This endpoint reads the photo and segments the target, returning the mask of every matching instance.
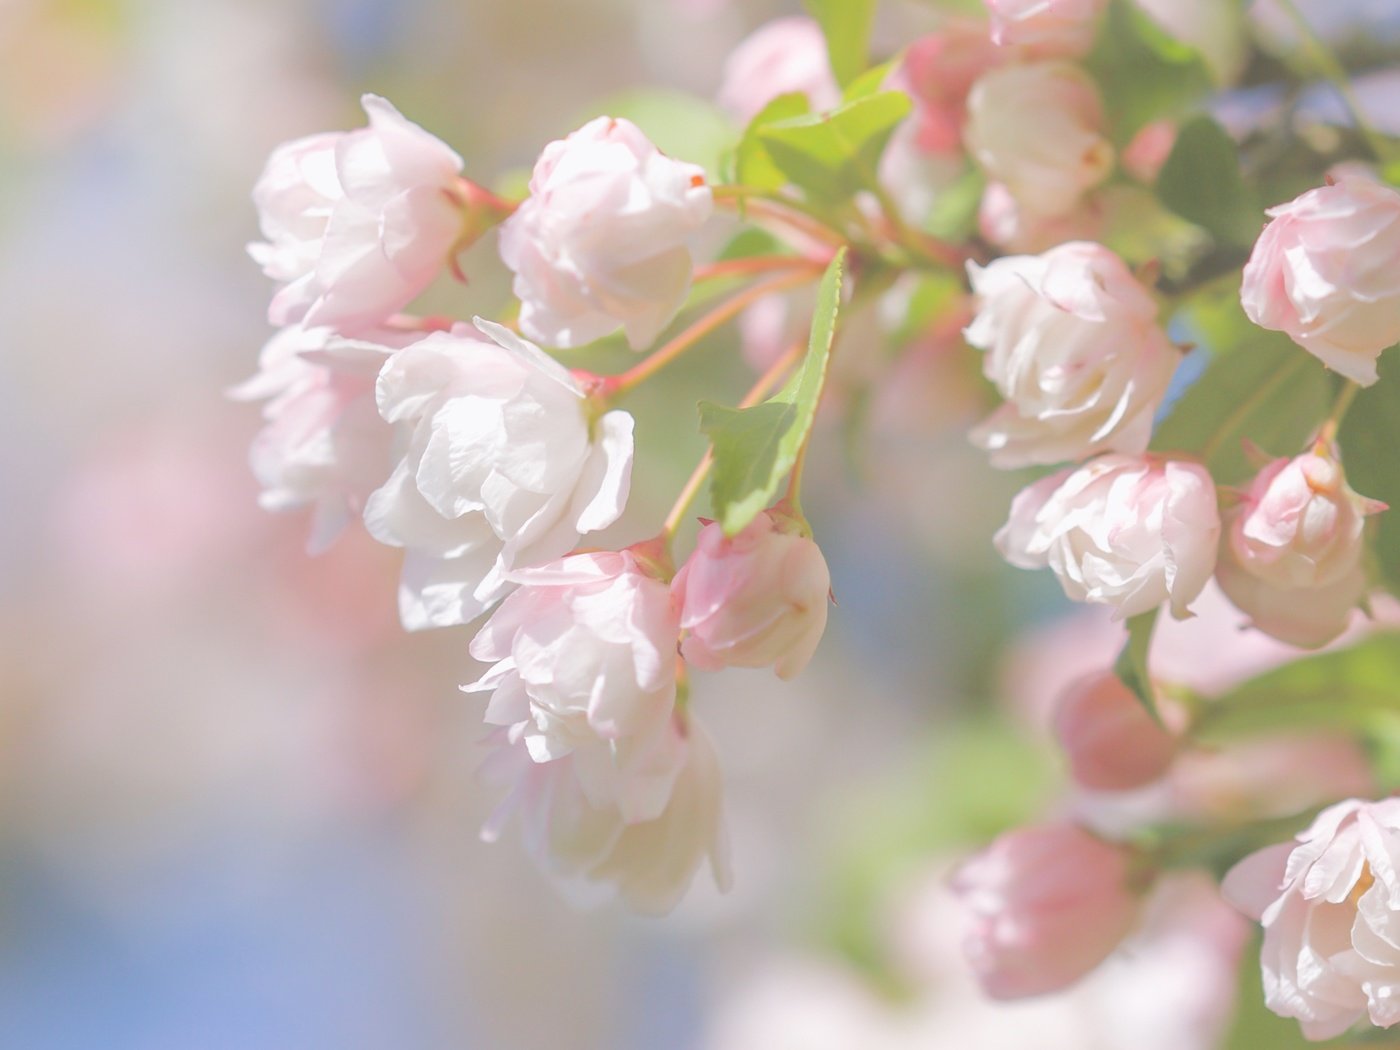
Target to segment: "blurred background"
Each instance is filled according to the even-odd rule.
[[[1132,953],[1073,994],[1005,1010],[982,1001],[957,962],[958,928],[942,880],[961,850],[1030,815],[1088,805],[1106,823],[1166,804],[1158,794],[1113,805],[1070,798],[1042,725],[1057,686],[1110,660],[1120,634],[1099,617],[1066,612],[1046,574],[1018,574],[997,561],[989,541],[1021,479],[992,473],[962,435],[980,409],[970,361],[939,338],[903,360],[853,454],[832,425],[814,453],[808,510],[831,563],[839,603],[817,663],[791,685],[759,672],[702,678],[694,699],[723,756],[738,887],[721,897],[702,875],[682,909],[663,921],[572,908],[534,868],[513,838],[487,848],[476,831],[492,802],[473,780],[482,712],[456,685],[473,677],[465,631],[405,636],[394,614],[398,554],[353,531],[321,558],[305,556],[306,518],[263,514],[245,461],[259,412],[223,394],[254,370],[270,287],[243,252],[257,229],[248,193],[271,146],[307,132],[360,126],[359,94],[379,92],[464,155],[469,176],[495,186],[516,183],[544,144],[649,85],[695,94],[693,134],[725,135],[724,115],[709,108],[727,52],[756,25],[799,6],[772,0],[0,0],[0,906],[0,1046],[39,1050],[439,1050],[849,1050],[879,1047],[1208,1047],[1229,1037],[1242,928],[1190,879],[1170,887],[1159,909],[1188,915],[1155,950]],[[668,421],[699,395],[733,401],[747,384],[731,331],[640,401],[637,496],[616,537],[627,543],[652,532],[702,446]],[[463,261],[472,284],[433,289],[430,307],[459,316],[501,311],[507,291],[489,238]],[[1395,29],[1394,3],[1312,3],[1335,35]],[[1363,762],[1341,741],[1309,754],[1321,798],[1365,776]],[[1204,769],[1190,787],[1199,806],[1255,805],[1247,774]],[[935,22],[934,5],[887,3],[877,41],[889,53]],[[1148,1042],[1124,1040],[1145,991],[1188,977]],[[1268,646],[1242,646],[1238,666],[1202,668],[1183,633],[1182,673],[1224,680],[1279,658]],[[1277,748],[1258,758],[1273,773],[1297,764]]]

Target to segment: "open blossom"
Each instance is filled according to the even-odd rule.
[[[991,20],[991,38],[999,46],[1015,48],[1023,53],[1042,58],[1079,57],[1091,50],[1097,31],[1099,18],[1108,0],[985,0]]]
[[[1057,216],[1074,210],[1086,192],[1103,182],[1114,168],[1114,149],[1104,134],[1103,106],[1096,86],[1087,73],[1068,62],[1049,61],[996,68],[979,79],[969,95],[965,137],[968,148],[990,178],[1004,184],[1023,207],[1042,216]]]
[[[969,344],[986,352],[982,369],[1007,401],[971,432],[974,443],[991,452],[993,465],[1008,468],[1073,460],[1104,450],[1143,452],[1150,438],[1154,414],[1166,391],[1180,356],[1156,321],[1157,303],[1116,254],[1097,244],[1073,241],[1037,256],[1002,257],[983,268],[969,263],[971,283],[980,300],[979,312],[965,333]]]
[[[782,94],[799,93],[806,95],[813,110],[820,111],[832,108],[840,102],[841,93],[831,69],[824,35],[815,20],[804,17],[786,17],[771,21],[760,27],[737,46],[726,61],[717,98],[721,106],[747,124],[769,101]]]
[[[513,288],[521,302],[520,327],[528,337],[548,345],[572,349],[623,328],[633,349],[649,347],[679,309],[689,288],[694,263],[687,243],[711,215],[714,200],[701,167],[666,157],[631,121],[601,117],[545,147],[532,172],[529,197],[501,227],[499,244],[502,261],[515,273]]]
[[[1208,472],[1198,464],[1109,453],[1082,466],[1052,475],[1024,489],[1013,501],[1010,518],[994,538],[998,549],[1013,566],[1029,569],[1050,567],[1070,599],[1113,606],[1115,621],[1148,612],[1167,601],[1175,618],[1189,616],[1189,607],[1212,576],[1221,526],[1214,484]]]
[[[561,874],[614,884],[625,900],[643,911],[666,911],[675,905],[705,855],[711,856],[724,882],[718,765],[709,742],[697,725],[676,709],[676,649],[680,623],[667,584],[651,575],[630,551],[578,554],[512,575],[522,585],[504,601],[471,642],[471,655],[493,666],[465,691],[491,693],[484,718],[498,728],[487,777],[508,786],[510,795],[484,834],[491,839],[510,812],[521,810],[528,844],[544,864]]]
[[[1308,191],[1290,203],[1268,210],[1273,220],[1259,237],[1243,273],[1242,302],[1247,316],[1260,327],[1283,332],[1335,371],[1366,386],[1378,380],[1377,359],[1383,350],[1400,341],[1400,192],[1370,179],[1346,175],[1333,184]]]
[[[1306,1038],[1322,1041],[1339,1035],[1365,1016],[1377,1027],[1388,1028],[1400,1021],[1400,867],[1400,798],[1374,802],[1352,799],[1324,809],[1295,842],[1271,846],[1250,855],[1229,872],[1223,884],[1224,896],[1245,914],[1261,922],[1264,930],[1261,958],[1266,1005],[1278,1015],[1297,1019]]]
[[[1365,517],[1385,507],[1356,494],[1347,483],[1340,462],[1324,446],[1291,459],[1277,459],[1262,470],[1252,483],[1243,503],[1229,515],[1217,578],[1228,597],[1251,618],[1253,626],[1284,641],[1307,647],[1322,646],[1341,634],[1367,589],[1367,574],[1363,563]]]
[[[269,321],[279,325],[332,326],[344,331],[381,323],[424,291],[444,267],[464,224],[454,193],[463,160],[448,146],[405,118],[387,101],[372,94],[361,100],[371,123],[358,131],[314,135],[287,143],[274,150],[253,192],[265,241],[249,245],[249,252],[268,276],[284,284],[269,305]]]
[[[615,800],[593,798],[581,771],[588,765],[607,761],[605,742],[578,747],[567,756],[541,763],[532,761],[523,742],[509,730],[496,730],[488,741],[491,750],[482,768],[483,780],[506,791],[506,795],[482,831],[483,841],[495,842],[513,816],[519,821],[525,846],[539,865],[585,896],[596,896],[600,890],[615,893],[630,909],[649,914],[666,914],[680,902],[699,868],[708,861],[716,885],[724,892],[732,886],[732,876],[723,819],[721,770],[711,740],[694,718],[677,712],[660,728],[655,744],[655,774],[669,786],[658,813],[647,819],[630,819]]]
[[[1071,823],[1018,828],[999,837],[987,849],[965,862],[955,874],[953,886],[973,918],[964,945],[964,953],[986,992],[997,999],[1013,999],[1055,991],[1074,983],[1105,960],[1131,930],[1139,914],[1140,894],[1133,884],[1133,852],[1112,844]]]
[[[648,574],[630,551],[577,554],[512,574],[522,586],[511,594],[485,623],[470,645],[471,656],[494,666],[467,690],[493,692],[485,717],[490,724],[512,727],[534,761],[541,763],[569,755],[576,747],[606,739],[617,753],[655,735],[651,730],[669,720],[676,696],[676,649],[680,624],[666,583]],[[620,802],[625,813],[633,819],[651,819],[658,813],[668,786],[657,796]],[[613,794],[605,789],[615,777],[582,769],[579,777],[594,787],[593,798]],[[611,764],[625,774],[628,764],[618,759]]]
[[[1074,781],[1091,790],[1120,791],[1143,786],[1161,777],[1170,768],[1177,751],[1176,737],[1151,717],[1140,702],[1112,672],[1100,672],[1075,681],[1059,698],[1053,720],[1055,735],[1067,756]]]
[[[734,538],[726,537],[720,524],[711,522],[700,531],[695,552],[675,577],[672,587],[686,634],[681,651],[687,661],[704,670],[718,670],[726,666],[753,667],[773,666],[779,677],[787,680],[800,673],[814,654],[826,625],[830,586],[830,572],[817,544],[784,515],[771,511],[761,514]]]
[[[380,415],[403,430],[404,454],[387,480],[369,499],[365,512],[366,527],[379,541],[406,549],[400,593],[400,616],[408,630],[468,623],[511,589],[509,570],[548,561],[570,551],[580,535],[606,527],[620,516],[628,494],[633,450],[633,418],[624,411],[611,411],[594,420],[592,407],[572,375],[542,351],[498,325],[478,319],[475,325],[493,341],[479,339],[464,326],[429,336],[393,356],[378,377],[377,398]]]
[[[956,19],[949,22],[937,31],[920,37],[907,47],[894,80],[914,101],[915,144],[922,152],[943,154],[961,151],[962,133],[967,113],[967,99],[973,85],[983,74],[1003,61],[1005,56],[990,40],[986,26],[971,20]]]
[[[314,509],[308,547],[313,554],[326,550],[350,521],[359,516],[370,493],[386,479],[391,467],[392,428],[380,417],[375,400],[375,382],[381,368],[392,353],[421,335],[372,329],[360,340],[341,337],[331,330],[293,325],[276,334],[262,349],[259,373],[230,392],[239,399],[268,399],[263,412],[267,424],[254,441],[249,455],[253,471],[263,488],[258,501],[267,510],[280,511],[311,505]]]

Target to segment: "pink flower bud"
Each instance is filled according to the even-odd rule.
[[[1346,628],[1351,612],[1366,594],[1367,578],[1363,563],[1365,516],[1385,508],[1360,496],[1348,486],[1340,461],[1322,445],[1313,451],[1291,459],[1279,459],[1266,466],[1254,480],[1243,503],[1228,515],[1228,527],[1218,577],[1225,594],[1264,632],[1295,645],[1315,648],[1333,640]]]
[[[1075,824],[1060,823],[1016,829],[999,837],[988,848],[963,864],[954,877],[953,887],[971,913],[973,921],[963,950],[986,992],[997,999],[1021,998],[1059,990],[1082,978],[1109,956],[1132,928],[1139,913],[1139,896],[1132,884],[1134,855],[1126,848],[1103,841]]]
[[[969,264],[970,281],[980,300],[979,312],[964,334],[969,344],[986,352],[982,369],[1007,401],[970,433],[974,444],[990,451],[994,466],[1009,468],[1074,460],[1105,450],[1140,453],[1147,448],[1155,412],[1165,394],[1180,355],[1157,323],[1157,302],[1115,253],[1097,244],[1073,241],[1036,256],[1003,257],[982,268]]]
[[[1080,57],[1091,49],[1097,32],[1098,20],[1108,0],[985,0],[991,19],[991,38],[998,46],[1015,48],[1028,56],[1041,58]]]
[[[1070,63],[1053,61],[1001,67],[978,79],[969,96],[965,142],[990,179],[1004,183],[1021,206],[1044,217],[1062,215],[1075,209],[1084,193],[1106,180],[1114,166],[1114,149],[1103,133],[1104,119],[1101,99],[1094,81],[1082,70]]]
[[[1377,359],[1384,349],[1400,341],[1400,193],[1371,179],[1344,176],[1340,181],[1304,193],[1294,201],[1270,210],[1271,222],[1259,238],[1243,273],[1242,302],[1249,319],[1264,328],[1283,332],[1338,373],[1367,386],[1378,380]]]
[[[531,195],[500,228],[499,245],[502,262],[515,273],[513,290],[521,301],[520,328],[528,337],[547,345],[569,348],[580,346],[623,328],[634,350],[648,347],[680,308],[689,288],[694,265],[687,242],[712,214],[713,198],[702,168],[666,157],[632,122],[603,116],[544,148],[529,181]]]
[[[841,94],[830,67],[824,35],[815,21],[804,16],[775,19],[763,25],[738,45],[725,62],[722,84],[717,95],[719,104],[746,124],[775,97],[788,93],[805,94],[814,112],[830,109],[839,103]]]
[[[1139,130],[1122,152],[1122,166],[1135,178],[1148,185],[1154,184],[1159,174],[1175,147],[1178,131],[1177,125],[1168,120],[1159,120],[1148,124]]]
[[[719,523],[709,523],[700,531],[695,552],[676,576],[671,588],[681,611],[681,627],[688,632],[680,648],[685,659],[702,670],[717,670],[727,666],[750,667],[774,666],[779,678],[791,679],[806,666],[817,647],[826,625],[830,583],[828,567],[817,545],[786,518],[770,511],[761,514],[734,538],[726,537]]]
[[[938,31],[919,38],[908,46],[896,77],[899,83],[914,101],[916,126],[915,144],[923,152],[945,154],[960,151],[969,91],[981,76],[1004,60],[1005,56],[990,40],[985,26],[973,21],[954,20]]]
[[[1171,767],[1178,746],[1175,737],[1150,717],[1138,699],[1112,673],[1098,673],[1075,681],[1059,698],[1053,721],[1055,735],[1067,755],[1074,780],[1090,790],[1121,791],[1143,786],[1161,777]]]
[[[284,283],[269,306],[268,319],[278,325],[331,326],[343,331],[379,324],[422,293],[444,267],[463,226],[462,212],[452,196],[463,161],[446,144],[403,117],[387,100],[366,94],[362,101],[371,125],[353,132],[321,134],[287,143],[274,150],[253,192],[265,241],[249,245],[249,253],[269,277]]]

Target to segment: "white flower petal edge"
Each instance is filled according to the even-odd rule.
[[[538,348],[496,324],[477,319],[479,335],[465,326],[428,336],[388,361],[378,378],[377,397],[381,417],[400,428],[403,456],[386,482],[370,496],[365,509],[366,527],[381,542],[407,549],[400,593],[400,618],[409,630],[463,624],[477,618],[514,587],[510,572],[567,554],[582,534],[608,526],[620,515],[628,497],[633,453],[633,419],[627,412],[610,411],[595,419],[586,396],[569,372]]]

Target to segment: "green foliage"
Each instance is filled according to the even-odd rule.
[[[820,935],[891,993],[903,990],[890,967],[886,938],[890,893],[910,876],[937,861],[981,845],[1004,830],[1037,817],[1052,794],[1056,774],[1047,749],[1001,722],[981,719],[940,727],[926,740],[905,752],[855,791],[844,785],[839,802],[822,822],[829,836],[823,898],[817,911]]]
[[[977,232],[979,206],[986,187],[986,178],[975,165],[969,165],[957,179],[935,197],[929,214],[924,223],[925,230],[935,238],[952,243],[964,241]]]
[[[1206,744],[1219,744],[1242,736],[1311,728],[1352,728],[1364,731],[1394,724],[1400,713],[1400,632],[1383,632],[1347,649],[1304,657],[1244,683],[1208,704],[1193,729],[1193,739]]]
[[[1400,593],[1400,462],[1396,459],[1400,444],[1400,368],[1395,367],[1395,357],[1382,358],[1385,373],[1380,381],[1359,393],[1344,419],[1339,436],[1343,460],[1350,484],[1361,494],[1388,503],[1392,509],[1381,513],[1374,521],[1376,562],[1385,585],[1395,593]]]
[[[721,174],[723,157],[733,148],[735,135],[733,125],[728,116],[707,100],[681,91],[651,88],[628,91],[609,97],[590,109],[587,119],[603,115],[626,119],[634,123],[666,154],[702,166],[713,179]]]
[[[1114,141],[1124,146],[1139,129],[1155,120],[1179,116],[1192,110],[1214,90],[1209,70],[1198,52],[1165,32],[1131,0],[1111,0],[1099,41],[1086,63],[1101,87]]]
[[[1263,220],[1263,209],[1256,195],[1245,183],[1241,174],[1237,147],[1228,134],[1211,117],[1199,116],[1181,127],[1175,145],[1158,178],[1157,191],[1162,201],[1177,214],[1206,229],[1222,244],[1250,246],[1257,237]]]
[[[839,84],[845,86],[853,81],[867,66],[869,46],[877,0],[805,0],[805,6],[821,27],[826,39],[831,68]]]
[[[769,125],[808,114],[811,110],[806,96],[800,93],[787,93],[774,98],[750,121],[741,138],[734,155],[734,178],[740,184],[757,190],[770,191],[780,189],[789,182],[786,174],[773,162],[760,132]]]
[[[707,402],[700,402],[701,430],[710,438],[715,453],[710,489],[713,508],[727,535],[735,535],[773,502],[783,478],[791,471],[809,434],[826,378],[839,309],[845,251],[833,258],[819,286],[808,352],[802,365],[780,391],[767,401],[749,408],[733,409]]]
[[[1299,453],[1326,416],[1332,397],[1332,382],[1319,363],[1285,336],[1253,327],[1244,316],[1232,287],[1229,297],[1202,305],[1191,314],[1210,343],[1211,360],[1200,379],[1185,393],[1153,436],[1152,450],[1165,453],[1184,453],[1200,456],[1219,484],[1240,484],[1256,473],[1247,453],[1247,441],[1275,456]]]
[[[905,92],[881,91],[848,102],[827,114],[809,114],[767,124],[756,132],[774,165],[812,200],[834,204],[847,200],[857,192],[873,185],[881,154],[898,124],[909,114],[912,104]]]
[[[1148,663],[1152,636],[1161,610],[1156,610],[1133,617],[1127,621],[1128,639],[1115,662],[1114,673],[1141,703],[1154,720],[1162,722],[1157,706]]]

